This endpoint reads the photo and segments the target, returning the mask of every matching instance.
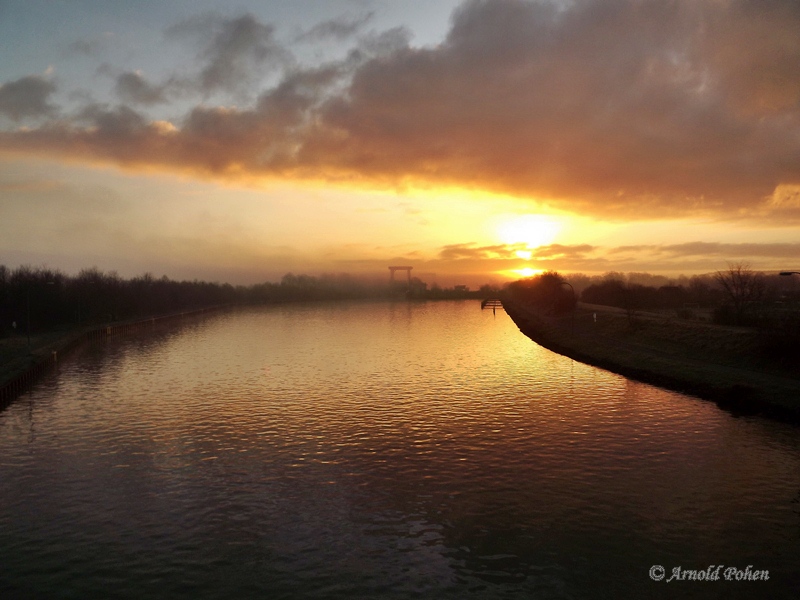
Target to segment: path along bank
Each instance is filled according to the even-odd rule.
[[[542,346],[573,359],[614,372],[633,379],[714,401],[720,406],[736,414],[757,414],[800,424],[800,373],[784,365],[766,365],[755,354],[758,343],[758,333],[753,330],[720,326],[650,313],[631,314],[619,309],[579,303],[574,313],[559,317],[548,316],[512,300],[505,299],[503,303],[507,313],[523,333]]]
[[[167,314],[141,319],[81,327],[59,332],[50,332],[30,337],[30,344],[23,335],[11,340],[3,340],[4,346],[0,363],[0,411],[9,404],[41,376],[52,368],[69,352],[89,342],[143,330],[220,310],[226,306],[213,306],[200,309]]]

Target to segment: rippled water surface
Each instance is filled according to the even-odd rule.
[[[800,439],[797,428],[754,418],[734,418],[713,404],[632,381],[546,351],[521,334],[506,314],[481,311],[477,302],[292,305],[234,311],[149,333],[112,340],[84,348],[0,414],[0,598],[499,598],[792,597],[800,588]],[[700,569],[720,565],[769,571],[769,581],[667,581],[673,568]],[[654,582],[648,574],[653,564],[665,567],[666,580]]]

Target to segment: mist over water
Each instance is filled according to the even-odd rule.
[[[800,583],[796,560],[800,545],[800,440],[795,427],[754,418],[734,418],[710,403],[629,380],[549,352],[522,335],[506,314],[479,310],[479,302],[292,304],[234,311],[161,331],[86,347],[0,415],[0,597],[229,598],[428,598],[787,597]],[[652,565],[701,569],[720,564],[770,570],[769,582],[654,582],[647,573]]]

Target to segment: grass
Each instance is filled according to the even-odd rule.
[[[30,337],[30,345],[26,335],[17,335],[0,338],[0,385],[23,373],[33,365],[49,355],[54,351],[64,346],[72,340],[78,338],[90,328],[71,328],[33,334]]]
[[[63,328],[32,334],[29,342],[26,334],[0,338],[0,388],[22,375],[28,373],[36,366],[46,362],[54,351],[69,351],[74,344],[84,340],[87,333],[108,327],[116,328],[142,325],[148,327],[180,318],[199,316],[222,307],[221,305],[197,309],[129,319],[108,323],[95,323]]]
[[[521,305],[509,302],[505,308],[523,333],[542,345],[561,354],[632,378],[715,401],[721,406],[738,413],[759,414],[800,423],[800,374],[797,369],[766,360],[761,353],[761,333],[753,329],[721,326],[694,320],[679,319],[675,314],[640,312],[630,314],[623,310],[580,303],[574,314],[557,318],[545,316]]]

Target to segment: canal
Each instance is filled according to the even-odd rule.
[[[478,301],[293,304],[236,310],[156,331],[87,345],[0,413],[0,598],[600,598],[791,598],[800,588],[800,438],[797,427],[754,417],[734,417],[706,401],[638,383],[547,351],[522,335],[504,312],[481,311]]]

